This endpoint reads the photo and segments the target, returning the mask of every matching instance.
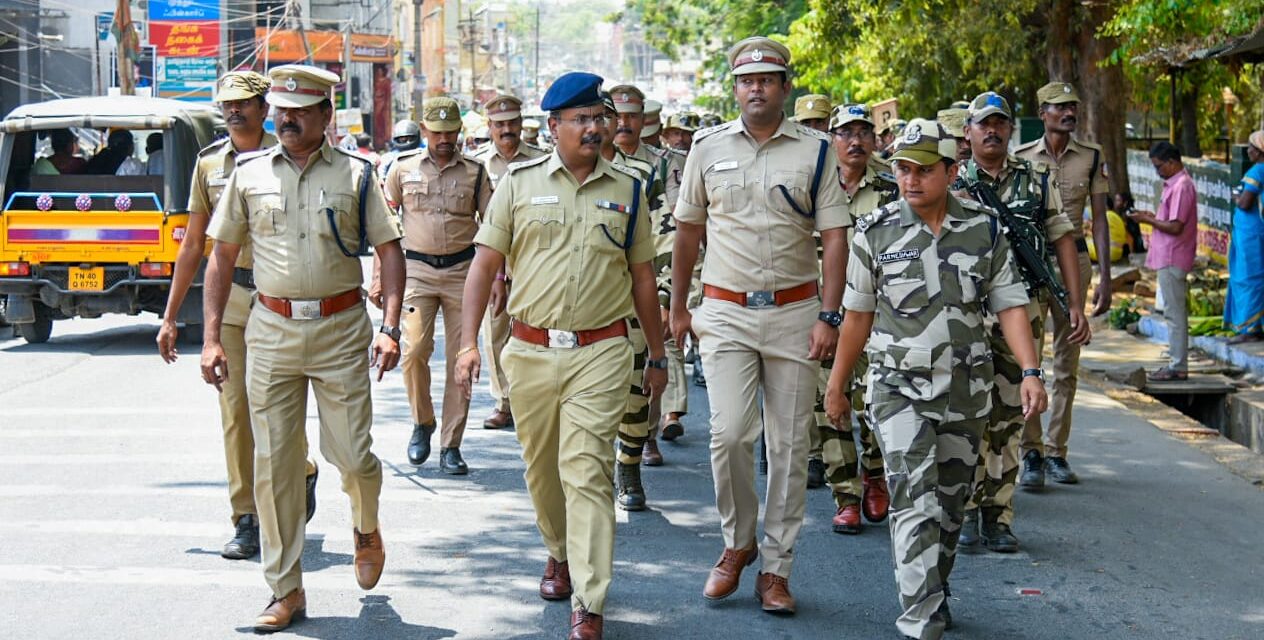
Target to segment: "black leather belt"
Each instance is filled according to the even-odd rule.
[[[436,255],[426,254],[409,250],[405,250],[405,255],[407,259],[420,261],[427,264],[436,269],[442,269],[451,267],[465,262],[470,260],[475,256],[476,250],[474,245],[470,245],[469,247],[457,253],[445,255]]]
[[[1076,245],[1078,252],[1083,253],[1088,253],[1088,246],[1086,238],[1081,237],[1076,240]]]
[[[252,290],[256,288],[252,269],[236,268],[234,270],[232,279],[233,283]]]

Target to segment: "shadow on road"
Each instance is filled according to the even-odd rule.
[[[370,595],[360,599],[362,607],[357,617],[311,617],[294,623],[286,632],[302,637],[332,640],[348,638],[406,638],[418,640],[439,640],[456,635],[454,630],[407,623],[401,617],[390,603],[390,596]],[[255,634],[252,627],[238,627],[237,632],[247,634]]]

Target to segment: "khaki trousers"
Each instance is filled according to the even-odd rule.
[[[490,306],[484,316],[482,327],[484,339],[484,350],[487,355],[486,363],[489,374],[490,392],[494,400],[496,410],[506,413],[512,413],[508,392],[508,383],[501,360],[501,354],[510,336],[510,316],[505,312],[494,314]]]
[[[304,466],[306,446],[305,421],[309,382],[314,390],[320,418],[320,448],[323,456],[341,471],[343,491],[350,497],[353,527],[366,534],[378,528],[378,502],[382,481],[381,463],[371,451],[372,412],[367,355],[374,333],[363,304],[317,320],[289,320],[259,305],[253,309],[246,331],[248,383],[255,445],[255,497],[260,525],[262,562],[266,580],[277,598],[302,585],[301,559],[304,542],[306,504]]]
[[[661,399],[661,415],[674,414],[684,415],[688,413],[688,381],[684,366],[684,352],[673,340],[668,340],[665,344],[668,361],[668,382]]]
[[[230,376],[218,398],[221,414],[232,521],[234,525],[242,515],[256,514],[254,491],[255,444],[251,426],[251,418],[246,379],[246,367],[247,353],[245,331],[252,305],[252,292],[247,288],[234,284],[231,289],[221,329],[221,342],[227,358]],[[304,432],[303,443],[303,456],[306,462],[306,476],[315,473],[315,466],[308,458],[308,443]]]
[[[536,513],[537,525],[550,556],[559,561],[568,561],[573,590],[572,605],[601,615],[612,578],[615,523],[613,484],[614,453],[611,444],[626,408],[634,350],[628,339],[611,339],[571,350],[542,347],[511,338],[502,354],[523,459],[526,465],[525,479]]]
[[[1069,343],[1071,329],[1068,318],[1058,306],[1045,303],[1046,308],[1051,309],[1053,324],[1053,381],[1050,402],[1050,420],[1046,439],[1038,416],[1027,421],[1023,430],[1022,447],[1023,451],[1036,450],[1043,456],[1065,457],[1071,428],[1072,408],[1078,384],[1078,366],[1080,355],[1080,346]],[[1082,299],[1087,301],[1087,293],[1092,276],[1092,267],[1086,252],[1079,252],[1079,263],[1081,283],[1080,291]]]
[[[435,411],[431,396],[431,375],[429,363],[435,344],[436,319],[441,310],[444,318],[446,371],[442,410],[443,416],[440,440],[442,449],[460,447],[468,416],[469,402],[455,382],[455,365],[461,342],[462,297],[470,262],[439,270],[421,261],[408,260],[404,305],[414,307],[414,311],[405,313],[403,321],[404,354],[401,362],[404,384],[415,424],[435,424]]]
[[[743,549],[755,545],[759,505],[755,484],[754,446],[762,430],[769,456],[763,542],[759,545],[763,572],[788,577],[791,571],[795,543],[803,522],[806,488],[808,441],[820,363],[806,359],[811,329],[817,319],[819,300],[812,299],[777,308],[752,309],[707,298],[694,313],[693,328],[698,337],[707,377],[711,416],[711,455],[717,501],[725,547]],[[762,425],[757,399],[763,391]]]

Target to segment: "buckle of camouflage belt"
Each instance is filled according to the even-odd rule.
[[[554,348],[574,348],[578,346],[578,338],[576,333],[567,331],[548,329],[548,335],[549,347]]]
[[[746,294],[746,307],[751,308],[763,308],[775,306],[775,293],[772,291],[755,291]]]
[[[290,300],[290,315],[291,319],[308,320],[318,319],[322,317],[320,300]]]

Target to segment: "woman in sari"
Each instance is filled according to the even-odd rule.
[[[1264,188],[1264,129],[1250,134],[1247,153],[1252,165],[1243,176],[1236,198],[1229,255],[1230,276],[1224,316],[1225,326],[1238,334],[1229,340],[1230,344],[1264,340],[1264,206],[1261,202],[1261,192]]]

